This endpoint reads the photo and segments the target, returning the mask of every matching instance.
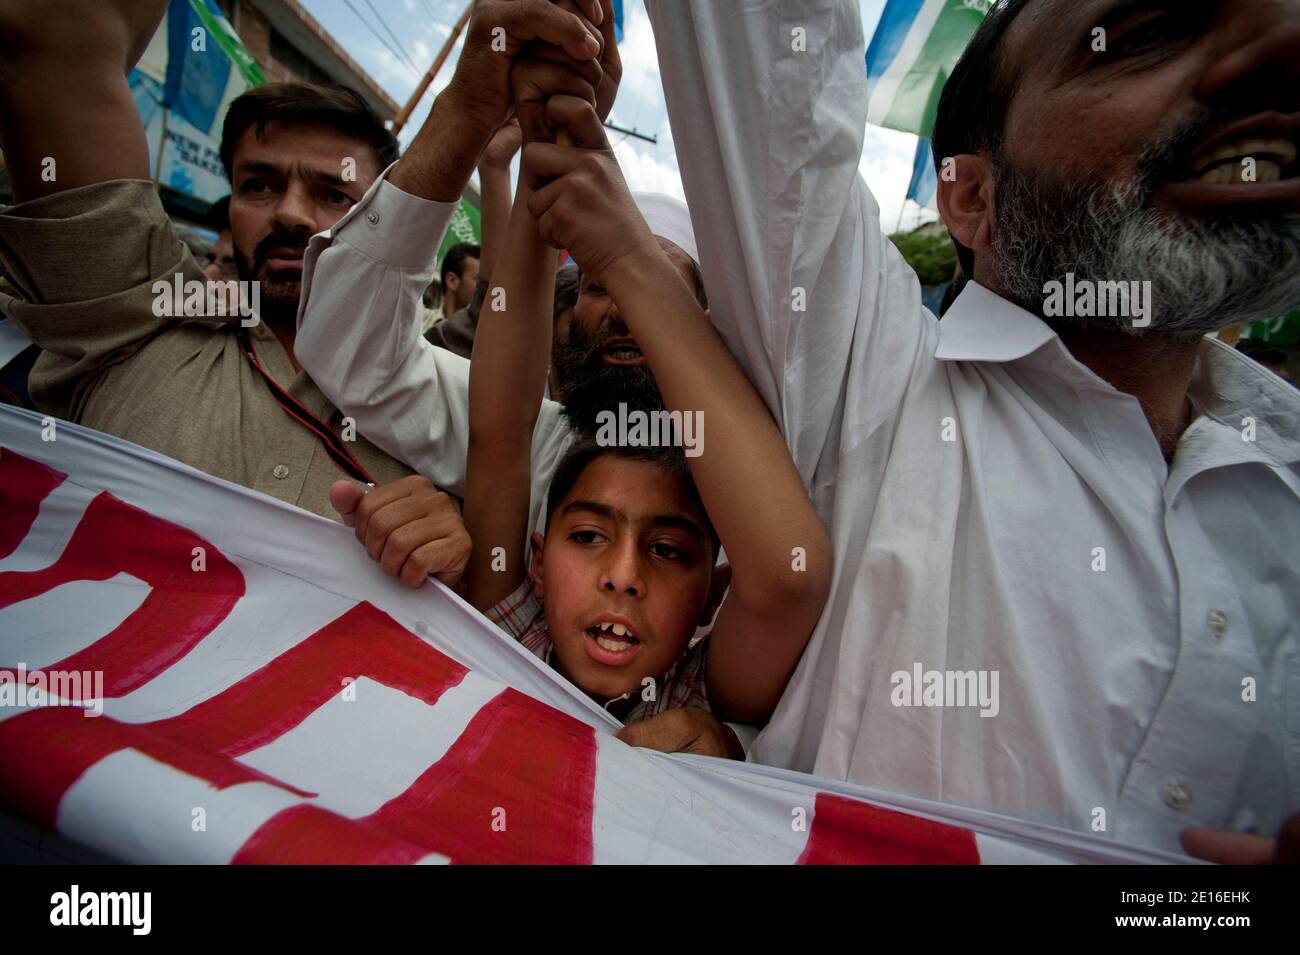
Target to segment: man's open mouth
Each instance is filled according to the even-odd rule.
[[[627,338],[619,338],[607,342],[601,350],[602,358],[606,363],[617,364],[629,364],[642,363],[644,359],[641,351],[633,339]]]
[[[1226,126],[1187,152],[1191,157],[1177,173],[1161,182],[1158,192],[1163,202],[1195,213],[1265,213],[1272,210],[1293,211],[1300,209],[1300,146],[1300,113],[1284,115],[1272,112]]]
[[[1297,162],[1297,146],[1295,140],[1281,137],[1263,137],[1249,136],[1215,146],[1198,154],[1192,163],[1192,178],[1208,184],[1233,184],[1274,183],[1300,175],[1300,166]]]

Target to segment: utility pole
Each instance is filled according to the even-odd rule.
[[[474,2],[470,0],[461,16],[453,28],[439,53],[411,96],[394,121],[393,132],[398,133],[409,119],[414,110],[445,62],[458,37],[463,30],[473,10]]]

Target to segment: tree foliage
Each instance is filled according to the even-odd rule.
[[[947,234],[936,235],[912,232],[889,237],[918,276],[923,286],[941,285],[953,277],[957,259],[955,247]]]

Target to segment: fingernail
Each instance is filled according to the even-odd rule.
[[[593,57],[597,55],[600,50],[600,43],[593,37],[589,35],[585,39],[585,48],[589,51],[589,55]]]

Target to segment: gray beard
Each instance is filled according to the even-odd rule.
[[[1053,326],[1191,340],[1233,325],[1270,318],[1287,311],[1300,302],[1300,215],[1287,214],[1251,219],[1234,216],[1194,219],[1153,209],[1151,201],[1157,163],[1149,160],[1133,181],[1121,185],[1063,184],[1047,176],[1018,169],[1002,154],[995,163],[995,227],[992,251],[996,276],[1006,297],[1041,316],[1048,282],[1063,282],[1068,272],[1078,281],[1151,281],[1151,321],[1148,327],[1135,327],[1128,317],[1052,317]]]

